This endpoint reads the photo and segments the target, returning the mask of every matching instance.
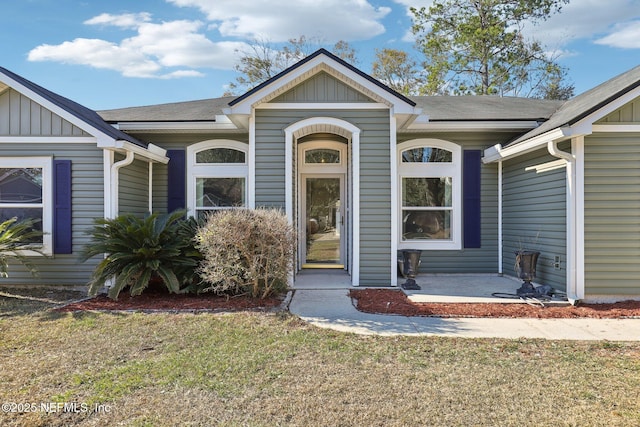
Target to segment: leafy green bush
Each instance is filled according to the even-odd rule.
[[[43,255],[41,244],[30,242],[40,241],[44,233],[34,228],[34,225],[41,220],[27,219],[19,221],[17,217],[13,217],[0,223],[0,277],[8,277],[8,267],[10,261],[17,261],[26,267],[33,276],[37,276],[38,272],[37,268],[22,251],[31,251]]]
[[[114,219],[96,219],[94,227],[90,230],[91,240],[85,247],[81,255],[83,262],[96,255],[106,254],[105,258],[98,264],[89,283],[89,295],[95,295],[112,278],[115,282],[108,292],[110,298],[116,299],[121,291],[129,285],[131,295],[139,295],[148,285],[151,278],[159,278],[167,289],[173,293],[184,292],[183,286],[188,287],[195,276],[195,270],[200,256],[193,243],[193,230],[195,226],[184,221],[184,211],[177,211],[170,214],[153,214],[144,218],[140,218],[130,214],[121,215]]]
[[[272,209],[258,209],[254,210],[232,209],[217,212],[209,216],[205,224],[200,227],[196,235],[196,246],[204,256],[199,268],[200,277],[208,286],[203,287],[202,291],[211,291],[221,294],[227,293],[236,294],[249,294],[253,297],[265,298],[276,293],[286,290],[288,277],[293,267],[296,239],[295,231],[281,211]]]

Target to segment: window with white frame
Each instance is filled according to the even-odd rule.
[[[398,173],[400,221],[399,228],[399,249],[413,248],[418,249],[461,249],[461,148],[456,144],[446,141],[434,139],[416,139],[398,145]]]
[[[192,145],[187,149],[188,161],[188,170],[187,207],[192,214],[199,218],[212,211],[242,207],[247,207],[248,144],[231,140],[211,140]]]
[[[52,230],[52,159],[48,157],[1,157],[0,162],[0,223],[15,217],[19,220],[31,219],[35,220],[34,229],[45,234],[37,241],[29,241],[24,244],[42,244],[42,252],[51,254]]]

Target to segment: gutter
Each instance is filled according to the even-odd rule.
[[[483,163],[486,164],[504,160],[542,148],[550,141],[554,141],[558,142],[571,138],[573,131],[569,126],[552,130],[520,143],[503,147],[500,143],[486,149],[483,155]]]
[[[169,158],[166,155],[166,150],[159,147],[149,142],[147,149],[136,145],[130,142],[122,140],[116,140],[113,148],[118,149],[125,150],[125,152],[135,154],[140,156],[151,161],[166,164],[169,162]]]

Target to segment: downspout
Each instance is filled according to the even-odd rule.
[[[567,297],[571,304],[575,305],[579,298],[576,279],[577,275],[577,261],[576,252],[577,248],[576,217],[576,171],[575,173],[576,158],[573,154],[560,150],[557,145],[561,141],[555,140],[550,140],[547,145],[548,152],[553,156],[566,161],[567,192],[567,210],[566,214],[567,222],[567,280],[566,291]]]
[[[130,165],[134,160],[135,155],[134,155],[133,151],[127,151],[124,159],[115,163],[111,167],[111,184],[112,182],[111,191],[111,213],[110,218],[114,218],[117,217],[119,210],[119,169],[126,166]]]
[[[148,163],[148,208],[149,214],[153,214],[153,164],[150,160]]]
[[[503,274],[503,163],[501,159],[498,163],[498,273],[501,277]]]

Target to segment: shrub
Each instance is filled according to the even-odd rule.
[[[209,285],[202,289],[218,293],[249,294],[253,297],[264,298],[286,290],[288,277],[293,267],[296,238],[295,230],[281,211],[272,209],[258,209],[254,210],[235,209],[221,211],[211,214],[204,225],[200,227],[196,236],[196,246],[204,256],[199,268],[200,277]]]
[[[105,258],[98,264],[89,283],[89,295],[95,295],[110,280],[114,279],[116,283],[108,290],[108,297],[115,299],[124,288],[129,286],[131,295],[139,295],[148,285],[151,278],[158,278],[171,293],[185,292],[181,287],[190,285],[199,259],[199,254],[193,244],[193,236],[189,231],[193,226],[185,224],[184,211],[177,211],[170,214],[153,214],[144,218],[140,218],[130,214],[121,215],[114,219],[96,219],[94,227],[90,230],[91,240],[84,248],[81,257],[83,262],[96,255],[106,254]]]
[[[36,266],[30,262],[29,258],[23,254],[23,251],[32,251],[44,255],[42,251],[42,245],[37,243],[32,242],[41,240],[43,233],[33,227],[40,220],[26,219],[19,221],[17,217],[13,217],[0,223],[0,277],[8,277],[8,266],[10,261],[17,261],[26,267],[33,276],[37,276],[38,271]]]

